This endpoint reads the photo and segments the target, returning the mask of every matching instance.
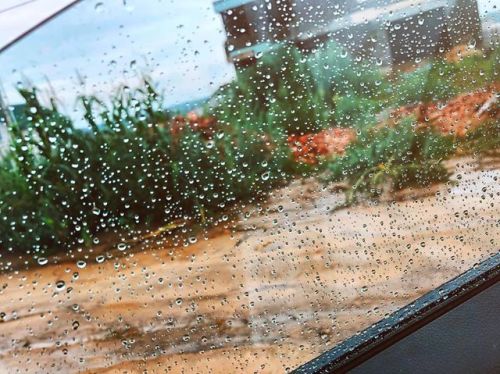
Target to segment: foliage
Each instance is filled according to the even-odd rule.
[[[222,121],[228,123],[237,123],[248,122],[251,127],[266,126],[283,129],[289,134],[302,134],[316,132],[331,125],[363,127],[373,122],[374,114],[381,106],[380,100],[386,96],[387,82],[381,72],[371,66],[356,62],[336,43],[331,42],[321,48],[308,54],[300,51],[293,45],[286,44],[260,57],[254,65],[238,70],[237,80],[228,85],[214,96],[219,104],[211,111]]]
[[[340,96],[351,95],[372,99],[384,97],[384,92],[387,88],[387,83],[383,74],[380,70],[368,62],[361,62],[355,61],[337,42],[330,41],[319,48],[308,57],[308,65],[319,87],[327,92],[330,92]]]
[[[498,47],[485,56],[481,55],[474,55],[465,57],[457,62],[448,62],[440,58],[436,58],[432,61],[421,66],[411,72],[402,73],[394,79],[392,87],[392,93],[391,105],[397,106],[421,102],[442,101],[464,92],[472,91],[492,83],[498,80],[498,66],[500,62],[500,50]]]
[[[175,137],[169,126],[169,114],[162,110],[162,97],[147,79],[138,90],[120,89],[108,106],[94,97],[80,97],[90,131],[75,128],[71,121],[59,113],[54,103],[48,108],[41,105],[35,89],[20,91],[27,104],[27,122],[23,131],[17,123],[11,129],[14,141],[11,152],[0,164],[0,247],[12,250],[43,252],[55,247],[64,248],[88,244],[100,233],[121,229],[131,230],[139,225],[163,225],[179,219],[213,223],[216,215],[236,201],[257,197],[288,178],[285,170],[289,157],[285,144],[275,140],[276,132],[247,128],[242,123],[224,127],[211,139],[207,140],[187,126]],[[278,139],[286,139],[283,133]]]
[[[360,194],[375,198],[387,187],[395,190],[411,186],[424,186],[449,178],[441,160],[450,156],[456,146],[450,138],[439,135],[428,128],[417,128],[410,118],[394,128],[376,128],[377,114],[392,107],[420,101],[427,102],[446,99],[460,92],[477,88],[497,81],[498,49],[486,57],[469,56],[454,64],[440,60],[392,78],[384,75],[380,69],[354,59],[332,42],[308,54],[288,44],[258,58],[256,64],[238,72],[238,78],[218,91],[204,111],[217,119],[216,133],[208,138],[187,125],[177,134],[170,129],[171,115],[163,109],[163,98],[147,78],[139,89],[121,88],[106,104],[94,96],[79,98],[88,129],[79,129],[59,111],[54,100],[46,107],[40,103],[36,89],[19,89],[26,105],[22,121],[11,125],[12,142],[10,151],[0,162],[0,248],[38,254],[57,248],[61,249],[90,244],[101,234],[119,229],[131,232],[137,227],[169,224],[180,219],[210,224],[217,223],[218,215],[236,202],[254,200],[293,177],[321,172],[327,166],[330,181],[348,180],[346,203],[353,203]],[[293,162],[287,136],[313,133],[330,126],[355,127],[360,135],[343,156],[312,167]],[[498,138],[499,130],[497,121],[483,126],[467,135],[459,147],[470,152],[483,152],[499,146]]]
[[[365,128],[370,126],[376,124],[377,119],[376,115],[382,110],[383,106],[379,101],[362,96],[358,96],[354,94],[349,94],[342,96],[338,96],[334,98],[335,106],[335,110],[334,117],[336,125],[342,127],[349,127],[354,126],[358,128]]]
[[[459,146],[463,151],[474,154],[480,157],[489,154],[500,151],[500,119],[488,121],[466,134],[465,138],[459,142]]]
[[[326,98],[326,92],[318,86],[306,61],[306,56],[293,45],[285,45],[280,48],[269,52],[257,60],[255,64],[238,71],[238,79],[224,89],[222,103],[214,111],[218,117],[229,123],[233,123],[251,118],[253,123],[283,129],[289,134],[315,132],[329,125],[332,114],[332,105]]]
[[[386,186],[396,190],[408,187],[420,187],[447,180],[448,174],[441,161],[451,155],[454,149],[452,138],[442,136],[429,129],[416,129],[414,121],[406,118],[399,126],[392,128],[387,127],[366,131],[348,148],[343,156],[332,160],[329,165],[329,181],[340,181],[347,179],[349,186],[346,195],[346,204],[354,202],[359,195],[367,195],[371,197],[378,197]]]

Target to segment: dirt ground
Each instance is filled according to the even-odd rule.
[[[409,194],[401,201],[366,204],[335,211],[343,196],[309,180],[275,191],[264,209],[247,207],[235,230],[204,239],[200,237],[187,247],[162,247],[139,252],[123,252],[120,257],[111,253],[98,261],[91,254],[85,264],[74,261],[0,274],[0,356],[0,373],[165,373],[229,373],[238,372],[281,373],[294,368],[321,353],[498,251],[500,240],[500,171],[498,165],[477,170],[477,164],[469,159],[454,160],[456,185],[452,183]]]

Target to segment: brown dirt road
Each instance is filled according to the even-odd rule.
[[[282,373],[310,359],[498,251],[500,240],[500,169],[476,170],[470,160],[458,160],[454,177],[460,184],[441,185],[423,196],[399,202],[364,205],[331,212],[343,197],[310,181],[294,183],[289,187],[274,192],[269,204],[260,212],[250,207],[235,231],[196,242],[185,248],[163,248],[108,257],[102,264],[90,257],[85,268],[78,268],[75,262],[47,265],[0,275],[0,309],[5,315],[0,325],[0,373],[164,373],[226,373],[241,372]]]

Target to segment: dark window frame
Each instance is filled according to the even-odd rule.
[[[470,299],[481,292],[500,281],[500,252],[494,255],[455,278],[440,286],[411,303],[393,313],[388,317],[372,325],[360,333],[346,340],[314,359],[294,370],[295,374],[316,373],[344,373],[356,367],[387,348]]]

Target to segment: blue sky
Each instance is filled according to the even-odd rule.
[[[225,36],[220,16],[214,12],[211,0],[119,0],[97,1],[85,0],[53,21],[45,25],[0,55],[0,81],[11,104],[19,100],[15,91],[16,83],[26,78],[48,91],[50,86],[64,106],[65,111],[69,113],[74,110],[75,97],[81,92],[101,94],[104,98],[114,88],[123,83],[134,85],[141,71],[147,71],[165,92],[167,105],[180,103],[210,95],[218,86],[231,80],[234,75],[233,66],[227,63],[223,46]],[[85,88],[78,83],[77,72],[86,79]]]

